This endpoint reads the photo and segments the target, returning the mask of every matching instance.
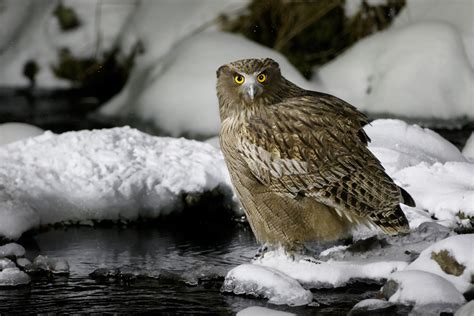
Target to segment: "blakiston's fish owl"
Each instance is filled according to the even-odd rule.
[[[347,103],[333,96],[300,88],[283,77],[276,62],[268,58],[239,60],[220,67],[217,71],[217,90],[221,120],[220,143],[234,185],[256,238],[263,243],[271,245],[281,245],[288,250],[296,250],[309,241],[328,241],[346,237],[353,226],[358,224],[375,225],[388,234],[408,231],[409,224],[398,203],[414,204],[408,193],[397,186],[385,172],[379,161],[367,148],[369,139],[362,127],[368,123],[367,117]]]

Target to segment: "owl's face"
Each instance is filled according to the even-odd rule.
[[[272,90],[276,89],[281,77],[279,66],[276,62],[271,59],[267,58],[265,59],[247,59],[235,61],[220,67],[217,71],[217,89],[220,94],[225,94],[232,102],[239,101],[245,104],[250,104],[271,95]]]

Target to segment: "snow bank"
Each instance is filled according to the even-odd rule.
[[[284,304],[297,306],[309,304],[313,299],[313,295],[310,291],[306,290],[294,279],[282,272],[274,269],[262,266],[249,264],[240,265],[228,272],[223,285],[221,291],[226,292],[231,292],[239,295],[243,294],[266,298],[268,299],[270,303],[281,305]]]
[[[109,49],[116,43],[117,37],[128,17],[135,8],[135,3],[115,3],[111,1],[92,0],[94,1],[70,0],[61,1],[65,6],[72,8],[82,23],[79,28],[66,32],[62,31],[53,12],[59,1],[51,0],[36,1],[20,0],[5,0],[4,9],[0,14],[0,28],[6,35],[0,43],[0,85],[13,86],[23,86],[28,84],[27,78],[23,76],[23,67],[27,60],[34,60],[40,68],[36,79],[39,86],[48,87],[67,86],[68,82],[55,77],[51,69],[51,65],[56,64],[59,50],[64,47],[68,48],[73,55],[79,57],[90,57]],[[100,44],[98,47],[98,37],[100,37]],[[99,13],[100,19],[96,20]]]
[[[20,286],[21,285],[29,284],[31,281],[30,277],[24,272],[15,267],[10,267],[12,268],[6,268],[0,271],[0,287]]]
[[[474,107],[472,106],[474,81],[473,69],[467,57],[462,39],[457,30],[451,25],[441,22],[420,22],[374,34],[358,42],[347,51],[334,60],[319,69],[313,82],[322,83],[327,91],[351,103],[360,109],[372,113],[386,113],[409,117],[449,119],[465,117],[474,119]]]
[[[130,128],[126,127],[103,130],[72,132],[57,135],[47,132],[40,136],[0,147],[0,235],[10,238],[17,238],[25,231],[35,226],[65,221],[104,220],[131,220],[140,217],[157,217],[182,208],[181,194],[210,190],[226,182],[228,176],[221,153],[210,145],[190,140],[153,137]]]
[[[417,207],[428,211],[446,224],[452,226],[457,225],[459,212],[463,212],[465,216],[474,216],[474,191],[472,179],[474,179],[474,163],[469,162],[456,147],[431,130],[421,128],[415,125],[411,125],[399,120],[377,120],[364,128],[372,140],[368,147],[375,154],[392,178],[410,193],[415,200]],[[420,216],[412,212],[413,220]]]
[[[473,255],[474,243],[474,234],[467,234],[465,235],[458,235],[447,238],[432,245],[421,252],[418,258],[408,266],[405,270],[420,270],[429,272],[440,276],[452,283],[460,293],[465,293],[472,289],[471,278],[474,271],[474,259]]]
[[[202,135],[209,136],[218,134],[220,123],[215,85],[216,81],[216,70],[223,64],[242,58],[257,58],[270,57],[279,62],[282,69],[282,73],[289,79],[300,85],[308,85],[305,80],[285,59],[281,54],[253,42],[239,35],[230,34],[219,32],[205,32],[191,37],[183,41],[164,58],[147,65],[147,73],[137,77],[132,77],[130,83],[121,94],[112,100],[101,109],[101,113],[108,115],[128,115],[132,113],[142,119],[151,121],[162,131],[173,136],[186,135]]]
[[[446,303],[449,304],[462,304],[466,301],[463,296],[450,282],[439,276],[428,272],[414,270],[410,271],[401,271],[391,274],[389,279],[383,289],[384,295],[389,296],[389,302],[411,305],[422,305]]]
[[[5,257],[23,257],[25,254],[25,249],[21,245],[14,243],[9,243],[2,246],[0,246],[0,258]]]
[[[0,124],[0,146],[17,141],[23,139],[32,137],[40,135],[45,131],[35,126],[29,124],[21,123],[16,123],[12,122],[10,123]]]
[[[326,262],[320,262],[314,263],[301,258],[292,259],[281,251],[273,251],[265,253],[264,257],[254,262],[256,264],[275,269],[284,273],[309,288],[324,288],[341,287],[352,281],[363,279],[378,280],[387,278],[392,272],[401,270],[407,266],[407,262],[397,261],[381,261],[368,263],[353,261],[337,261],[329,260]]]

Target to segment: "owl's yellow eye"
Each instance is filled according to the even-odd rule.
[[[234,82],[240,85],[244,83],[245,79],[242,75],[235,75],[234,78]]]
[[[262,73],[258,75],[257,78],[258,82],[262,83],[266,81],[267,78],[265,74]]]

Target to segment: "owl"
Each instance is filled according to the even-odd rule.
[[[362,127],[368,123],[367,117],[351,105],[332,95],[302,89],[282,76],[278,63],[271,59],[242,59],[222,66],[217,71],[217,92],[221,122],[220,144],[233,184],[254,234],[263,245],[280,246],[289,251],[301,250],[308,242],[326,242],[348,237],[354,227],[361,224],[378,227],[388,235],[409,231],[408,221],[400,207],[400,203],[414,206],[413,200],[408,193],[396,185],[367,146],[370,140]]]

